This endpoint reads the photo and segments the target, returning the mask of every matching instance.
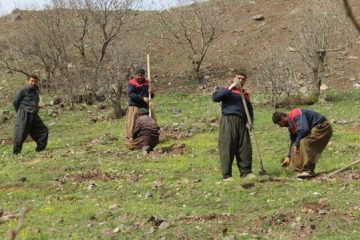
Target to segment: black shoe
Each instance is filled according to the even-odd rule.
[[[45,148],[36,148],[36,152],[40,152],[45,150]]]

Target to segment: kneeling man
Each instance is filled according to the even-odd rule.
[[[159,142],[159,128],[155,120],[149,116],[148,117],[149,112],[148,109],[144,108],[140,108],[137,114],[139,115],[137,119],[136,120],[132,138],[127,143],[129,150],[143,149],[147,151],[148,152],[152,150]]]

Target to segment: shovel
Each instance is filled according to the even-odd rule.
[[[260,170],[259,171],[259,175],[262,176],[267,175],[267,171],[264,169],[262,160],[260,155],[260,151],[256,140],[254,131],[251,129],[250,128],[250,133],[252,133],[252,138],[256,147],[256,151],[258,160],[259,162],[259,166]],[[244,93],[240,84],[239,82],[238,88],[239,87],[242,99],[243,104],[247,118],[248,122],[249,125],[250,123],[251,128],[252,128],[253,124],[252,123],[247,105],[245,98]]]

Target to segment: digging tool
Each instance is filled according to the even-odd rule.
[[[149,83],[149,116],[152,117],[151,106],[151,91],[150,93],[151,85],[151,79],[150,64],[150,57],[148,53],[147,56],[147,76]]]
[[[328,174],[327,177],[331,177],[340,172],[344,171],[353,166],[359,163],[360,163],[360,158],[359,160],[352,162],[352,163],[345,166],[337,170],[332,172],[333,173]]]
[[[250,123],[250,133],[252,133],[252,137],[254,141],[256,148],[257,157],[259,162],[259,168],[260,166],[259,175],[262,176],[267,175],[267,171],[264,169],[262,160],[260,155],[260,151],[255,137],[255,134],[252,128],[253,126],[252,122],[247,105],[244,94],[243,90],[240,83],[239,82],[238,86],[240,90],[241,96],[248,122],[249,125]]]

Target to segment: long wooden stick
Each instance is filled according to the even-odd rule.
[[[256,150],[257,155],[260,167],[260,172],[264,175],[266,175],[266,171],[264,168],[260,153],[260,151],[256,140],[254,131],[252,130],[251,129],[252,136],[255,144]],[[245,98],[243,90],[239,82],[239,86],[238,86],[240,90],[242,100],[244,107],[248,122],[251,126],[252,128],[253,126],[253,124],[250,115]]]
[[[149,116],[152,117],[151,108],[151,91],[150,93],[151,85],[151,77],[150,62],[150,57],[148,53],[147,56],[147,76],[149,83]]]
[[[359,163],[360,163],[360,158],[359,160],[352,162],[352,163],[345,166],[335,171],[334,171],[326,176],[331,177],[340,172],[344,171],[353,166]]]

